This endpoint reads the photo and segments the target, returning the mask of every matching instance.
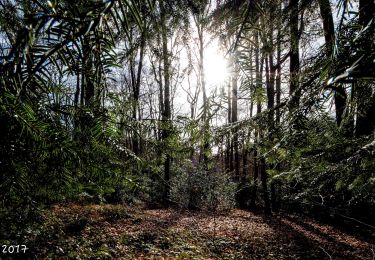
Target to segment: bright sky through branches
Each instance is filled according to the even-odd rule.
[[[225,82],[229,75],[228,70],[228,65],[223,53],[220,49],[218,42],[215,38],[206,48],[205,51],[204,66],[206,81],[208,89],[212,89],[221,85]]]

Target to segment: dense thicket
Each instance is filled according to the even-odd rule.
[[[86,197],[99,202],[134,202],[139,200],[154,204],[176,204],[187,207],[213,209],[231,207],[235,199],[238,206],[251,208],[262,206],[267,214],[282,208],[339,215],[369,222],[374,219],[375,187],[374,133],[375,127],[374,54],[375,4],[371,1],[338,1],[333,6],[328,0],[252,1],[164,1],[160,0],[64,1],[16,1],[0,0],[0,193],[2,217],[21,222],[44,205]],[[229,62],[230,77],[213,91],[206,84],[205,49],[211,38],[218,38]],[[181,113],[175,103],[178,96],[187,96],[188,113]]]

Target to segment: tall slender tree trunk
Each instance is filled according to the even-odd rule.
[[[269,111],[268,114],[268,121],[269,137],[272,141],[274,138],[274,114],[272,109],[274,106],[274,97],[275,93],[274,88],[275,75],[274,77],[275,70],[269,70],[267,65],[266,69],[267,81],[267,89],[268,105],[267,107]],[[263,176],[261,176],[262,180],[262,184],[264,192],[265,212],[267,215],[271,212],[270,208],[269,201],[267,186],[268,176],[266,171],[262,171]],[[273,179],[271,182],[271,203],[273,210],[275,207],[275,203],[276,203],[275,199],[276,197]],[[272,54],[270,54],[269,61],[269,67],[273,69],[273,61]],[[272,163],[269,167],[273,167]]]
[[[262,156],[260,159],[260,163],[259,167],[261,182],[263,195],[264,205],[264,213],[267,215],[271,213],[271,211],[269,195],[267,184],[267,179],[266,166],[265,157]]]
[[[248,135],[244,135],[243,137],[242,148],[242,168],[241,183],[244,185],[246,185],[247,174],[248,164],[247,166],[248,156],[248,151],[247,144],[249,137],[248,139]]]
[[[237,115],[238,111],[237,107],[238,103],[238,70],[237,57],[234,53],[233,62],[232,84],[232,116],[231,118],[233,123],[237,122],[238,118]],[[233,146],[232,152],[234,149],[234,164],[235,176],[235,180],[239,181],[239,168],[240,170],[239,153],[238,132],[237,128],[234,128],[233,139],[232,147]]]
[[[251,193],[250,207],[255,209],[256,203],[258,185],[258,182],[260,166],[260,161],[258,158],[259,154],[258,152],[259,146],[258,148],[259,140],[259,133],[257,129],[256,128],[254,135],[255,143],[255,147],[253,150],[253,161],[254,159],[253,168],[253,185]],[[256,86],[256,90],[257,92],[261,91],[262,85],[262,75],[263,63],[259,56],[259,52],[260,52],[259,48],[257,48],[253,51],[255,51],[255,58]],[[260,114],[262,110],[262,106],[261,101],[258,97],[259,93],[256,95],[257,99],[257,106],[256,115]],[[258,32],[255,32],[255,34],[254,39],[257,46],[259,45],[259,36]]]
[[[83,70],[82,85],[83,97],[84,104],[87,106],[91,106],[94,102],[94,91],[95,93],[93,78],[93,64],[91,51],[92,47],[90,43],[90,37],[88,36],[84,36],[83,43],[82,42],[83,56]]]
[[[291,110],[298,107],[300,96],[300,92],[298,88],[299,86],[299,72],[300,68],[299,49],[299,32],[298,28],[299,18],[299,0],[289,0],[290,18],[290,77],[290,86],[289,91],[291,95],[293,95],[291,104],[290,106]]]
[[[322,18],[324,35],[325,39],[326,49],[327,56],[332,56],[334,50],[335,40],[334,24],[333,19],[331,8],[329,0],[319,0],[320,13]],[[341,84],[337,84],[335,87],[334,98],[335,105],[336,121],[337,125],[340,126],[343,119],[344,112],[346,108],[346,102],[347,96],[345,90]]]
[[[253,151],[253,186],[251,192],[250,204],[250,208],[254,209],[256,206],[257,190],[259,173],[258,154],[258,152],[256,148],[254,148]],[[256,140],[258,138],[258,134],[256,131],[254,139],[255,138]]]
[[[162,37],[163,59],[164,93],[163,91],[164,101],[164,107],[162,115],[163,126],[162,137],[164,145],[167,146],[169,136],[170,126],[171,111],[170,98],[170,67],[169,60],[168,41],[166,23],[166,17],[164,5],[164,2],[160,1],[161,23]],[[166,152],[165,156],[164,167],[164,190],[163,195],[164,203],[168,205],[169,204],[170,184],[170,163],[171,161],[169,147],[165,147]]]
[[[202,92],[203,100],[203,111],[202,115],[203,127],[203,139],[201,151],[201,156],[200,156],[203,160],[203,165],[204,169],[208,170],[208,155],[210,146],[209,143],[209,107],[206,89],[205,71],[204,64],[204,33],[205,27],[203,21],[204,11],[201,9],[195,18],[195,20],[198,32],[199,50],[199,59],[198,63],[199,67],[199,81]]]
[[[274,113],[272,109],[274,106],[275,99],[274,101],[275,94],[274,85],[275,78],[274,75],[275,71],[271,68],[273,67],[273,62],[272,64],[273,59],[269,58],[266,58],[266,63],[265,61],[266,67],[266,82],[267,102],[267,109],[269,110],[267,118],[268,120],[268,126],[269,132],[273,133],[274,127]],[[272,55],[273,54],[269,55],[272,56]]]
[[[141,152],[139,133],[140,131],[138,122],[137,122],[140,116],[141,116],[139,112],[139,100],[141,80],[143,64],[145,44],[146,42],[145,36],[146,38],[146,33],[144,30],[141,34],[139,54],[139,59],[136,73],[133,72],[133,68],[131,68],[132,72],[132,74],[134,74],[132,81],[133,92],[132,117],[134,124],[135,124],[133,134],[133,152],[137,155]]]
[[[273,136],[274,120],[273,116],[274,114],[272,109],[274,106],[274,82],[271,83],[271,77],[275,77],[270,73],[269,67],[273,67],[273,64],[268,62],[273,59],[266,58],[265,61],[266,69],[265,67],[266,77],[266,85],[267,97],[268,103],[267,101],[268,115],[268,127],[269,137],[272,142]],[[264,207],[264,214],[271,214],[269,195],[267,183],[268,181],[268,175],[266,171],[267,166],[264,157],[261,158],[260,173],[263,193]],[[272,50],[270,55],[272,57]]]
[[[227,135],[227,157],[229,172],[231,172],[232,173],[234,169],[233,160],[233,151],[232,138],[232,134],[230,130]],[[228,120],[228,124],[232,123],[232,96],[231,85],[232,84],[228,83]]]
[[[276,125],[280,125],[281,119],[281,112],[279,107],[281,99],[281,40],[282,36],[281,31],[281,20],[282,19],[278,18],[277,23],[277,45],[276,49],[277,55],[276,53],[277,59],[277,64],[276,68],[277,74],[275,80],[276,103],[277,108],[276,111]],[[281,5],[279,4],[278,10],[281,11]]]

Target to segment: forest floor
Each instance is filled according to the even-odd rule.
[[[236,209],[229,211],[215,214],[195,211],[181,211],[174,209],[150,209],[134,208],[121,205],[105,205],[91,204],[87,205],[73,204],[59,204],[44,212],[42,224],[29,229],[25,244],[29,247],[28,256],[32,258],[53,259],[374,259],[374,232],[365,238],[351,232],[346,232],[332,226],[318,222],[310,218],[284,213],[280,213],[267,218],[260,214]]]

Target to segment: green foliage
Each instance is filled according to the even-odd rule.
[[[231,180],[229,175],[224,173],[213,171],[208,172],[203,170],[196,169],[189,167],[182,167],[177,169],[171,183],[171,200],[179,206],[183,208],[196,209],[204,209],[212,211],[229,209],[235,206],[235,199],[236,185]]]
[[[0,6],[0,33],[1,41],[0,75],[0,201],[4,209],[1,213],[1,219],[12,221],[9,213],[22,222],[27,219],[31,220],[31,210],[53,202],[70,200],[78,197],[82,194],[95,197],[101,201],[120,190],[123,195],[118,195],[120,201],[133,192],[137,185],[134,180],[130,177],[134,168],[128,166],[138,159],[131,151],[121,145],[121,139],[116,122],[109,120],[109,111],[105,108],[108,79],[114,67],[118,66],[114,50],[117,39],[121,33],[126,32],[129,20],[134,19],[139,27],[143,27],[139,7],[135,1],[80,1],[72,3],[66,1],[38,2],[12,1]],[[152,6],[151,0],[142,6],[142,12],[147,12]],[[16,22],[12,25],[3,17],[8,17]],[[90,87],[94,89],[92,95],[88,94]],[[119,25],[114,29],[113,22]],[[76,93],[71,92],[75,88]]]
[[[374,172],[374,163],[370,154],[365,154],[359,155],[358,151],[368,142],[368,139],[354,139],[348,138],[341,134],[338,128],[333,121],[327,116],[323,116],[318,119],[311,119],[307,121],[302,144],[294,147],[284,146],[281,149],[289,151],[287,158],[289,165],[289,170],[281,169],[276,175],[274,170],[272,170],[273,178],[277,180],[282,180],[284,184],[283,196],[285,201],[300,204],[309,205],[311,210],[316,205],[321,205],[329,209],[333,208],[356,216],[358,210],[363,210],[368,207],[371,208],[375,199],[374,194],[375,185],[372,179]],[[281,153],[279,158],[280,162],[285,160]],[[285,144],[291,144],[287,140]],[[368,218],[372,214],[370,211]]]

